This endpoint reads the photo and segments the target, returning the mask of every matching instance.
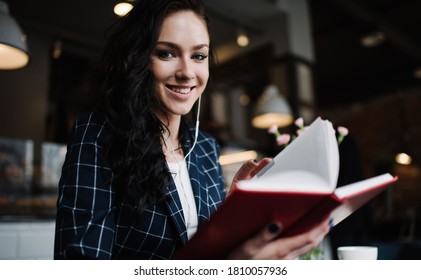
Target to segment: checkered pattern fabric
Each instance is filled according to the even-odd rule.
[[[112,170],[105,154],[103,143],[107,136],[107,130],[102,119],[95,113],[90,113],[79,118],[72,130],[65,161],[59,185],[59,192],[57,206],[56,229],[54,255],[55,259],[170,259],[178,248],[187,241],[187,233],[181,205],[174,182],[169,185],[165,200],[156,204],[139,214],[131,207],[123,202],[116,204]],[[219,154],[219,147],[215,139],[200,131],[196,146],[187,159],[189,172],[198,212],[199,226],[208,219],[225,197],[224,181],[221,168],[218,162]]]

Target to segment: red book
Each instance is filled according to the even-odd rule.
[[[330,216],[333,226],[339,223],[398,179],[388,173],[347,185],[336,189],[336,185],[339,172],[339,155],[335,132],[330,122],[318,118],[304,132],[272,160],[271,164],[250,180],[240,181],[224,202],[205,224],[201,226],[193,237],[175,254],[175,259],[224,259],[235,248],[273,222],[278,220],[282,225],[282,232],[280,237],[295,235],[307,231],[315,225]]]

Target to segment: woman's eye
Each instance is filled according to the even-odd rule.
[[[202,60],[204,60],[209,56],[205,54],[195,54],[193,57],[193,59],[201,61]]]
[[[157,53],[156,54],[159,58],[164,59],[169,59],[173,57],[174,57],[174,55],[171,51],[167,50],[159,50],[155,52]]]

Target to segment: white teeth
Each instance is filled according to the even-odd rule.
[[[186,93],[190,92],[191,88],[171,88],[172,91],[177,92],[182,94],[186,94]]]

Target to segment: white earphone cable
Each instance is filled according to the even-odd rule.
[[[186,160],[189,155],[190,155],[194,148],[197,142],[198,135],[199,131],[199,120],[201,104],[201,96],[200,94],[198,101],[198,107],[196,121],[195,131],[195,135],[194,142],[191,148],[187,154],[185,155],[184,160]],[[190,166],[190,161],[188,161],[188,166]]]

